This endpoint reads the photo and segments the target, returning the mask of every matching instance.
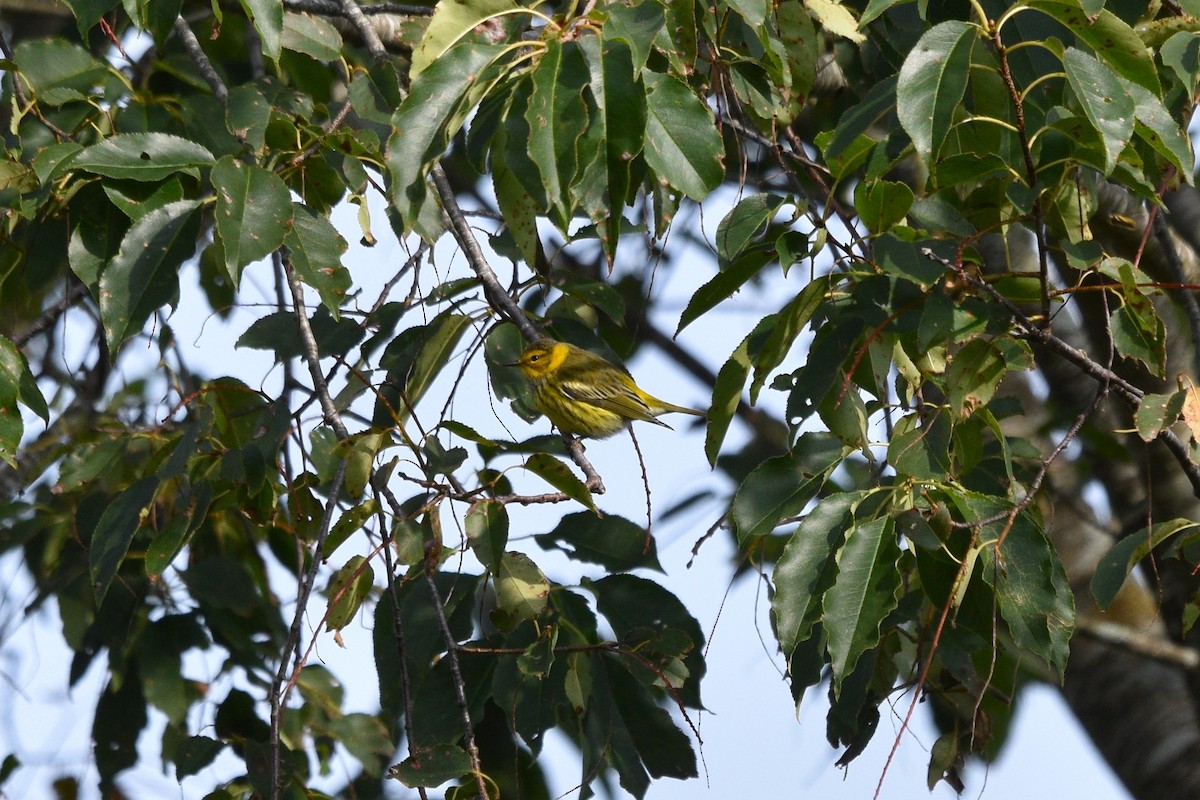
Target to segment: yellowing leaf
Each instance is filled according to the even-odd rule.
[[[1194,440],[1200,443],[1200,389],[1190,383],[1183,390],[1185,396],[1182,411],[1182,417],[1189,429]]]
[[[848,39],[857,44],[863,43],[866,37],[858,30],[858,23],[851,12],[839,3],[828,0],[806,0],[805,5],[816,18],[825,30]]]

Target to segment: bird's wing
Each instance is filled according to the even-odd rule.
[[[655,417],[648,406],[629,388],[624,385],[597,385],[567,377],[561,381],[562,390],[569,398],[592,405],[627,419],[645,421],[670,427]]]

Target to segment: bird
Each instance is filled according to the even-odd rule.
[[[656,417],[666,413],[682,413],[705,418],[706,412],[665,402],[642,390],[624,368],[613,364],[597,354],[571,344],[540,336],[527,346],[518,360],[508,365],[519,368],[532,385],[534,405],[562,434],[598,439],[613,436],[635,421],[644,421],[671,428]]]

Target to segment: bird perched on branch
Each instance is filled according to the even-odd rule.
[[[642,390],[624,369],[593,353],[571,344],[543,337],[528,345],[518,360],[508,365],[519,368],[532,385],[535,406],[564,434],[593,438],[605,438],[614,435],[636,420],[649,422],[671,428],[656,417],[675,412],[705,417],[705,412],[664,402]]]

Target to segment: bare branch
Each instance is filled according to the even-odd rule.
[[[1080,615],[1075,621],[1077,632],[1106,643],[1121,646],[1136,654],[1146,656],[1194,672],[1200,669],[1200,654],[1195,649],[1173,642],[1154,632],[1139,630],[1120,623],[1087,615]]]
[[[480,800],[489,800],[489,797],[470,715],[470,709],[466,699],[465,684],[458,659],[458,645],[448,625],[445,615],[442,599],[431,571],[427,569],[425,573],[426,582],[434,601],[433,606],[447,649],[447,657],[453,678],[456,698],[463,721],[465,745],[477,786]]]
[[[358,3],[353,0],[340,0],[340,4],[344,14],[361,36],[365,45],[376,63],[385,63],[390,57],[373,25],[367,19]]]
[[[180,39],[189,56],[195,64],[201,75],[222,105],[226,105],[228,98],[228,90],[213,65],[204,52],[195,35],[182,16],[178,16],[173,25],[173,31]]]

